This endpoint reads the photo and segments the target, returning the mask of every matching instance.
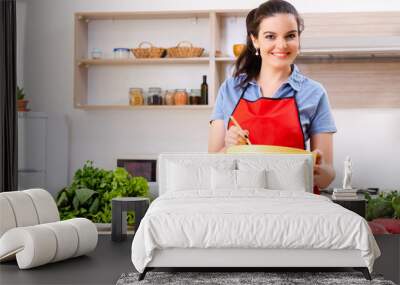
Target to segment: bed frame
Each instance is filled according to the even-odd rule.
[[[208,268],[212,269],[223,268],[229,268],[238,271],[244,271],[252,269],[281,268],[341,268],[345,267],[361,271],[367,280],[371,280],[371,276],[359,250],[302,249],[279,249],[229,248],[209,248],[205,249],[187,248],[168,248],[170,249],[155,250],[153,258],[149,263],[143,272],[139,276],[139,280],[143,280],[148,271],[158,268]],[[159,156],[157,164],[157,179],[159,186],[159,191],[160,195],[166,191],[167,173],[167,164],[168,160],[193,158],[194,159],[200,159],[206,155],[208,159],[217,159],[223,154],[179,153],[164,153]],[[307,169],[309,169],[305,187],[305,190],[312,193],[312,178],[313,160],[311,155],[295,154],[293,155],[287,155],[288,158],[301,160],[306,162]],[[224,154],[224,159],[236,159],[242,157],[253,157],[261,154],[240,154],[228,155]],[[272,154],[262,156],[268,156],[272,159],[276,159],[276,155]]]
[[[197,249],[189,248],[185,249],[179,248],[170,248],[172,249],[156,250],[154,253],[153,259],[139,276],[139,280],[143,280],[147,272],[157,268],[231,268],[238,271],[244,271],[256,268],[262,269],[271,268],[329,268],[348,267],[361,272],[368,281],[372,279],[359,250],[338,250],[316,249],[239,249],[235,248],[223,249]]]

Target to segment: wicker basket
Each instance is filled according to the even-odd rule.
[[[131,50],[135,57],[138,58],[160,58],[166,55],[166,49],[164,48],[155,47],[149,42],[141,42],[138,48],[132,48]],[[147,45],[149,45],[149,47],[145,48],[141,47],[146,44]]]
[[[174,58],[195,57],[199,57],[203,54],[204,48],[197,47],[193,47],[192,43],[191,43],[187,41],[183,41],[178,43],[176,47],[172,47],[167,49],[167,56],[170,57]],[[187,44],[189,46],[182,46],[183,44]]]

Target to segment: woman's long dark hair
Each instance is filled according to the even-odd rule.
[[[283,0],[269,0],[249,12],[246,18],[246,27],[247,31],[246,46],[245,50],[241,54],[236,61],[235,66],[234,77],[238,77],[239,75],[244,73],[246,75],[244,79],[240,81],[238,87],[243,88],[247,85],[247,83],[254,79],[259,75],[261,68],[261,56],[255,55],[256,51],[251,40],[251,35],[256,38],[258,38],[259,28],[260,24],[264,18],[271,17],[277,14],[290,14],[295,16],[298,28],[299,37],[304,28],[303,20],[293,5]]]

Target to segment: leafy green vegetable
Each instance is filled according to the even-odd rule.
[[[92,204],[89,209],[89,212],[92,214],[94,214],[98,212],[99,204],[99,200],[100,202],[99,198],[96,198]]]
[[[76,190],[76,196],[78,199],[80,204],[84,204],[87,201],[95,194],[97,194],[97,192],[93,190],[85,188],[80,188]]]
[[[400,218],[400,191],[392,191],[390,192],[384,192],[380,193],[377,197],[373,198],[367,193],[365,196],[367,200],[367,206],[366,217],[368,221],[378,218]]]
[[[93,161],[87,161],[82,168],[77,170],[74,175],[73,181],[71,185],[61,190],[57,197],[57,205],[60,213],[61,219],[69,219],[75,217],[84,217],[99,223],[111,223],[111,199],[117,197],[149,197],[149,189],[147,180],[142,177],[133,177],[123,168],[117,168],[113,171],[110,171],[93,167]],[[128,224],[134,224],[134,213],[128,212]]]
[[[57,207],[64,206],[66,206],[68,202],[68,198],[66,193],[65,192],[61,192],[61,196],[60,194],[57,202]]]

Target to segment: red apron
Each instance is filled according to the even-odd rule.
[[[243,91],[239,100],[232,113],[232,115],[243,129],[249,131],[249,139],[252,144],[261,145],[270,145],[281,146],[305,149],[305,143],[296,98],[296,91],[293,96],[284,98],[272,98],[262,97],[254,101],[250,101],[243,98],[248,86]],[[314,193],[319,194],[319,188],[314,186]],[[230,119],[228,122],[228,129],[234,124]]]

